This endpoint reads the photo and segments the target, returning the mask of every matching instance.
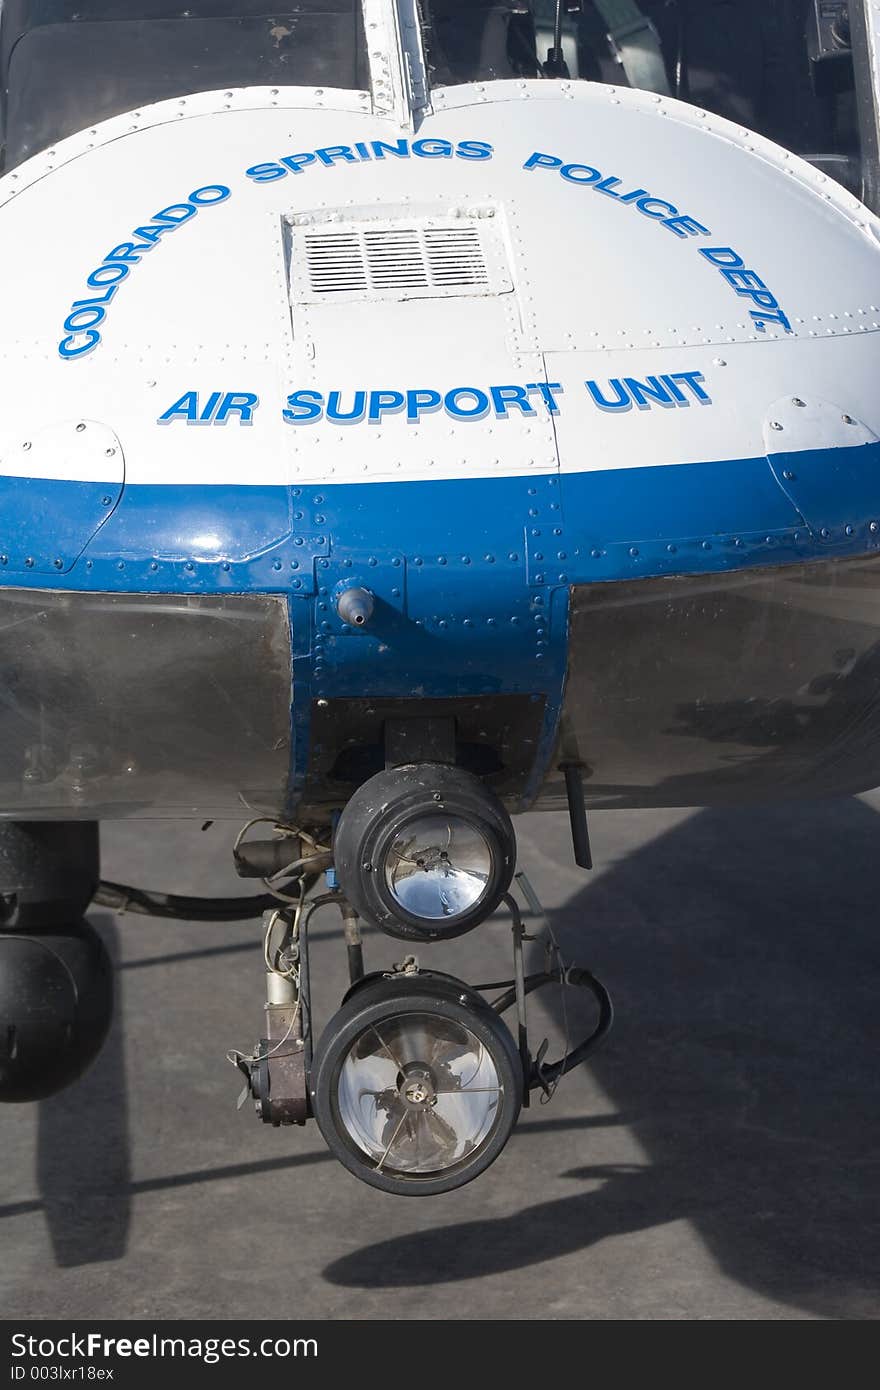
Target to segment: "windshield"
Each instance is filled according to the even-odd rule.
[[[419,0],[430,83],[435,86],[522,76],[549,80],[566,77],[668,93],[755,130],[814,163],[878,210],[877,101],[868,60],[863,0],[677,0]],[[359,0],[282,0],[281,9],[267,14],[267,0],[189,0],[186,9],[171,0],[0,0],[0,94],[7,169],[60,139],[98,121],[152,102],[200,91],[252,85],[306,85],[368,90],[369,72]]]
[[[118,0],[0,0],[0,90],[3,96],[6,169],[89,125],[143,105],[196,92],[246,86],[299,85],[366,90],[370,86],[359,0],[285,0],[272,12],[264,0]]]
[[[815,163],[859,195],[862,191],[863,173],[848,0],[580,0],[562,0],[559,52],[556,47],[557,0],[509,0],[423,0],[428,26],[429,74],[436,85],[515,76],[569,77],[665,92],[744,125]]]

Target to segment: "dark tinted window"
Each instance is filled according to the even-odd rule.
[[[279,9],[267,15],[265,0],[135,0],[85,0],[71,5],[58,0],[6,0],[0,25],[0,69],[5,96],[6,168],[88,125],[149,103],[198,91],[253,85],[312,85],[362,90],[369,83],[358,0],[283,0]]]
[[[825,168],[827,172],[858,192],[862,174],[847,0],[639,0],[628,8],[653,28],[655,90],[662,90],[749,127]],[[556,0],[423,0],[429,20],[427,55],[434,83],[455,83],[542,73],[553,39]],[[625,43],[613,40],[613,15],[622,13],[619,0],[581,0],[580,4],[563,0],[563,52],[570,76],[620,86],[630,83]],[[646,71],[643,66],[639,85],[647,86]]]
[[[264,0],[6,0],[0,31],[0,85],[6,92],[6,167],[95,121],[175,95],[230,86],[288,84],[367,88],[369,80],[358,0],[282,0],[282,11],[267,14]],[[847,0],[634,0],[628,11],[650,23],[655,62],[641,70],[640,85],[651,85],[745,125],[808,158],[856,192],[862,192],[867,164],[873,168],[876,139],[870,81],[850,51]],[[421,0],[430,80],[436,85],[544,74],[557,0]],[[572,77],[625,86],[631,79],[624,42],[615,43],[612,15],[621,13],[619,0],[564,0],[563,54]],[[864,142],[860,141],[856,94],[860,72],[862,89]],[[850,0],[855,34],[862,0]]]

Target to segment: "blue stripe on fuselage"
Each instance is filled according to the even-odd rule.
[[[880,517],[880,444],[788,455],[798,480],[783,492],[765,458],[554,475],[334,484],[307,487],[177,484],[126,484],[120,503],[94,534],[95,501],[106,485],[0,477],[0,582],[19,586],[161,592],[265,591],[307,593],[315,556],[367,553],[405,555],[408,570],[442,554],[449,566],[473,566],[470,577],[498,573],[488,566],[516,553],[519,570],[528,552],[531,578],[543,571],[545,585],[615,581],[658,574],[703,572],[867,553],[877,545],[870,525]],[[54,516],[62,509],[79,539],[73,554],[69,537],[47,535],[47,497]]]
[[[289,597],[294,655],[294,794],[304,778],[311,706],[314,698],[420,698],[524,692],[546,701],[544,728],[533,777],[540,779],[554,743],[567,664],[567,603],[569,586],[677,574],[706,573],[860,555],[878,549],[880,519],[880,444],[786,456],[786,471],[796,475],[784,492],[766,458],[573,474],[294,486],[128,484],[112,512],[94,532],[97,485],[0,478],[0,584],[38,588],[162,593],[281,592]],[[333,600],[347,582],[370,588],[377,597],[375,617],[365,629],[350,632],[339,620]],[[66,509],[78,552],[54,555],[44,519]]]

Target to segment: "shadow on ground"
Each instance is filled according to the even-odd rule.
[[[114,1017],[110,1033],[94,1065],[77,1085],[39,1104],[37,1178],[56,1262],[61,1268],[121,1258],[127,1249],[130,1211],[129,1189],[131,1174],[127,1095],[123,1039],[123,1001],[117,973]],[[119,957],[119,936],[111,917],[104,915],[89,918],[101,935],[116,969]]]
[[[644,1168],[585,1167],[569,1173],[572,1195],[535,1203],[515,1215],[444,1226],[358,1249],[324,1270],[328,1281],[351,1287],[399,1287],[479,1278],[586,1250],[601,1240],[684,1218],[693,1223],[725,1274],[766,1296],[820,1315],[875,1318],[880,1312],[880,1202],[880,1087],[878,1081],[880,950],[877,862],[880,851],[880,818],[864,802],[852,800],[744,811],[703,811],[613,866],[566,905],[555,919],[568,953],[593,967],[610,985],[618,1009],[618,1025],[605,1049],[590,1065],[646,1152]],[[603,818],[597,816],[593,833],[600,856]]]
[[[612,1114],[578,1115],[535,1109],[523,1118],[520,1142],[539,1146],[555,1179],[553,1132],[576,1130],[585,1164],[562,1175],[572,1194],[534,1200],[514,1215],[445,1225],[356,1249],[324,1270],[328,1281],[346,1287],[404,1287],[476,1279],[588,1250],[600,1241],[684,1219],[691,1222],[726,1275],[776,1301],[824,1316],[877,1317],[880,1301],[877,1176],[880,1169],[880,1089],[876,1059],[880,1020],[876,1004],[880,945],[876,864],[880,848],[880,818],[867,804],[853,800],[737,812],[704,811],[615,863],[561,908],[554,918],[568,955],[591,965],[610,984],[618,1010],[617,1030],[591,1066],[610,1100]],[[132,1195],[331,1160],[320,1152],[132,1181],[120,1015],[102,1056],[82,1084],[40,1106],[38,1148],[39,1199],[0,1208],[0,1217],[43,1208],[60,1267],[116,1260],[125,1253]],[[631,1128],[646,1153],[643,1167],[589,1164],[591,1130],[619,1122]],[[548,854],[567,863],[568,845],[538,826],[534,833]],[[105,917],[96,922],[115,956],[115,927]],[[604,816],[592,828],[600,857]]]

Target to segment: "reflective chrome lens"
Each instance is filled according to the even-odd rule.
[[[337,1097],[339,1116],[350,1138],[383,1174],[439,1174],[475,1152],[490,1137],[498,1117],[503,1089],[496,1066],[484,1045],[468,1028],[452,1019],[419,1013],[404,1013],[367,1027],[351,1046],[340,1070]]]
[[[432,920],[457,916],[473,908],[485,892],[492,872],[492,852],[487,841],[477,828],[457,816],[425,815],[409,822],[388,847],[384,868],[386,885],[395,901],[412,916]]]

